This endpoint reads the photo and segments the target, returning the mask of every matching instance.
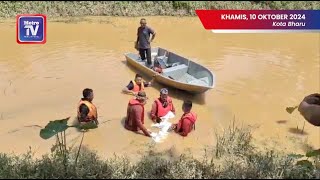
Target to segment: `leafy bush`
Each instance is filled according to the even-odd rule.
[[[41,13],[46,14],[50,17],[60,17],[91,16],[143,16],[166,15],[171,15],[176,16],[180,15],[187,16],[195,16],[195,10],[198,9],[297,9],[320,9],[320,2],[316,1],[212,1],[155,1],[110,1],[108,2],[102,1],[31,1],[0,1],[0,17],[14,17],[18,14],[22,14]]]
[[[319,161],[319,151],[314,151],[305,155],[285,155],[278,152],[271,151],[265,152],[257,152],[251,142],[251,133],[249,129],[241,127],[237,127],[233,124],[218,137],[217,147],[213,148],[215,151],[209,151],[210,159],[206,156],[201,160],[182,154],[180,158],[167,160],[161,153],[155,153],[151,150],[142,158],[136,163],[131,163],[127,157],[121,157],[115,156],[106,160],[100,159],[97,153],[83,147],[80,154],[78,154],[78,148],[67,150],[65,156],[58,148],[54,148],[50,155],[46,155],[39,159],[33,159],[33,154],[30,152],[22,156],[9,155],[0,153],[0,178],[48,178],[52,179],[59,178],[85,178],[92,179],[100,178],[117,179],[140,178],[165,179],[169,178],[178,179],[205,178],[203,179],[220,178],[287,178],[292,179],[301,178],[314,179],[319,178],[319,170],[311,160]],[[75,162],[78,156],[78,163]]]

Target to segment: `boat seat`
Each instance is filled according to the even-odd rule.
[[[168,68],[179,65],[180,63],[181,62],[169,63],[168,62],[168,57],[164,56],[159,56],[155,58],[155,61],[157,61],[163,69],[166,68]]]
[[[169,77],[169,76],[176,80],[183,76],[183,75],[187,73],[188,69],[188,66],[184,64],[182,64],[168,68],[162,70],[164,75]]]

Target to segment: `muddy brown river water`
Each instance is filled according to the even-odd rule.
[[[173,89],[169,92],[178,111],[174,122],[182,115],[181,106],[183,99],[190,98],[195,102],[193,110],[198,114],[197,129],[186,138],[171,133],[165,142],[154,146],[159,151],[171,149],[174,153],[190,152],[197,157],[202,155],[204,146],[214,146],[216,139],[214,135],[229,127],[235,115],[236,125],[251,126],[255,144],[262,149],[272,148],[288,152],[303,152],[305,143],[316,148],[320,148],[320,129],[305,122],[304,135],[295,133],[296,128],[302,129],[304,121],[297,111],[290,115],[285,111],[286,106],[296,106],[305,95],[319,91],[320,35],[316,33],[268,34],[214,34],[204,29],[198,18],[156,17],[147,17],[147,23],[158,32],[156,38],[152,45],[163,47],[203,65],[213,71],[216,76],[216,88],[201,95],[193,96]],[[84,139],[84,144],[106,158],[114,154],[125,155],[135,158],[150,147],[151,139],[126,131],[122,125],[122,120],[126,114],[126,108],[130,96],[121,93],[121,89],[132,79],[137,71],[127,66],[123,54],[133,50],[133,43],[136,38],[136,29],[139,24],[139,18],[123,18],[99,17],[90,20],[76,23],[48,22],[47,41],[46,45],[18,45],[15,39],[15,21],[0,22],[0,124],[0,152],[25,153],[30,145],[37,155],[49,152],[54,140],[44,140],[39,137],[40,128],[24,126],[37,125],[45,126],[49,120],[60,119],[70,116],[75,118],[77,104],[82,95],[82,90],[88,87],[93,89],[95,93],[94,103],[97,104],[100,121],[113,120],[87,133]],[[156,98],[162,85],[156,84],[146,90],[150,99],[145,108],[151,110],[152,99]],[[67,130],[68,145],[79,145],[81,134],[75,130]],[[149,129],[152,121],[146,120],[146,125]]]

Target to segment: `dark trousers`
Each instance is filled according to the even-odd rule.
[[[151,48],[147,48],[149,49],[139,49],[139,53],[142,60],[144,61],[146,58],[147,60],[148,65],[151,65],[152,64],[151,59]]]

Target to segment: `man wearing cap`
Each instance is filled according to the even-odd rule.
[[[136,98],[131,99],[128,104],[127,111],[127,116],[125,122],[125,128],[128,130],[136,132],[140,130],[142,130],[142,131],[146,136],[151,137],[151,132],[147,130],[144,126],[144,105],[146,104],[147,96],[146,98],[146,93],[142,91],[141,91],[137,94]]]
[[[160,90],[160,97],[155,100],[152,106],[151,115],[152,122],[153,121],[158,123],[161,121],[161,117],[166,116],[168,112],[172,111],[171,112],[175,113],[175,110],[171,97],[168,96],[168,89],[164,88]]]

